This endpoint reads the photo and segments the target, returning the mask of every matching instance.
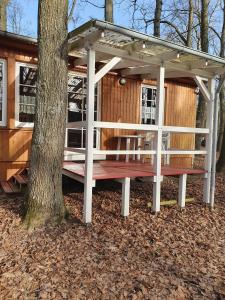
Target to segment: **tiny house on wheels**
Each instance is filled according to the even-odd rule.
[[[102,21],[92,20],[68,34],[68,106],[64,161],[62,169],[63,174],[84,183],[84,222],[91,222],[92,208],[92,190],[97,180],[104,179],[116,180],[122,182],[122,197],[121,214],[126,217],[129,213],[130,177],[150,177],[153,182],[153,212],[160,211],[160,187],[164,176],[180,176],[178,202],[182,208],[185,204],[186,179],[188,174],[202,174],[204,179],[204,201],[213,205],[215,160],[213,148],[215,148],[218,113],[218,104],[217,97],[224,80],[225,60],[221,58],[198,51]],[[0,180],[4,189],[9,192],[15,190],[13,178],[23,184],[22,171],[29,167],[29,158],[36,101],[37,59],[37,41],[31,38],[0,31],[1,42],[0,47]],[[202,94],[207,104],[208,111],[206,128],[196,128],[196,114],[199,90]],[[193,155],[205,155],[205,169],[193,169]],[[195,134],[200,134],[206,136],[206,148],[202,150],[195,150]],[[220,76],[220,85],[216,88],[216,79]]]

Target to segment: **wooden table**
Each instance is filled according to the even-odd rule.
[[[118,139],[117,144],[117,150],[120,150],[121,148],[121,140],[124,139],[125,139],[126,143],[126,150],[130,150],[131,140],[133,140],[133,150],[136,150],[136,140],[137,142],[137,149],[140,149],[141,145],[141,140],[145,138],[145,136],[141,135],[119,135],[115,137]],[[126,158],[125,161],[128,162],[129,162],[129,154],[126,154]],[[140,154],[137,154],[137,160],[140,160]],[[119,160],[119,154],[116,155],[116,160]],[[133,160],[135,160],[135,154],[133,154]]]

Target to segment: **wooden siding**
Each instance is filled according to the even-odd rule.
[[[103,78],[102,83],[101,119],[104,121],[140,123],[140,98],[142,81],[137,79],[127,79],[126,85],[122,86],[119,83],[119,77],[114,75],[109,75]],[[195,127],[196,113],[196,101],[195,88],[192,84],[177,83],[170,81],[165,83],[165,115],[164,117],[165,125],[169,125]],[[137,132],[131,130],[103,129],[101,135],[101,147],[104,149],[116,149],[117,139],[114,137],[120,134],[133,134]],[[194,149],[195,141],[193,134],[171,134],[171,148],[188,149]],[[192,167],[192,156],[188,155],[183,156],[171,156],[171,166]],[[142,84],[156,85],[156,82],[151,80],[144,80]],[[124,143],[121,148],[125,148]]]
[[[195,87],[182,83],[178,84],[174,82],[169,82],[167,86],[166,93],[167,95],[165,105],[165,125],[173,126],[188,127],[196,127],[196,100]],[[171,134],[171,148],[186,149],[195,149],[195,134]],[[180,156],[173,155],[171,158],[171,165],[176,166],[188,167],[192,167],[193,157],[190,155]]]
[[[32,133],[32,128],[15,128],[15,66],[16,62],[24,62],[33,64],[37,63],[35,52],[29,51],[29,48],[20,50],[15,47],[9,47],[1,46],[0,53],[0,58],[6,59],[7,63],[7,126],[0,128],[0,180],[7,180],[21,169],[27,166],[29,159],[29,151],[31,143]],[[101,87],[101,120],[106,121],[136,123],[140,123],[140,105],[141,79],[127,79],[127,83],[122,87],[119,83],[119,77],[109,73],[102,81]],[[183,83],[169,82],[165,84],[166,90],[166,106],[165,123],[168,125],[177,125],[195,127],[195,113],[196,109],[194,87]],[[101,133],[101,149],[116,149],[116,135],[128,133],[132,134],[137,132],[132,131],[122,130],[103,129]],[[176,148],[193,149],[194,145],[194,135],[179,135],[177,134],[172,136],[172,147]],[[192,158],[189,156],[183,156],[178,158],[173,156],[171,160],[174,165],[179,165],[183,167],[191,167]],[[155,84],[151,80],[144,83]],[[78,71],[86,71],[82,69]]]
[[[101,121],[132,123],[140,123],[140,87],[141,81],[139,80],[127,79],[126,85],[122,86],[119,83],[119,77],[112,75],[108,75],[102,79],[101,111]],[[114,137],[121,134],[134,134],[137,132],[133,130],[105,129],[102,129],[101,136],[101,149],[115,149],[117,144],[117,139]]]
[[[0,180],[7,180],[15,174],[21,169],[27,167],[32,136],[32,128],[16,128],[15,125],[15,72],[16,62],[25,62],[33,64],[37,62],[33,54],[25,51],[22,52],[17,50],[12,49],[8,49],[0,48],[0,58],[6,59],[7,69],[7,122],[6,126],[0,128]]]

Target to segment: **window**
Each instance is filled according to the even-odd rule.
[[[16,125],[24,127],[32,127],[33,125],[35,112],[36,100],[36,91],[37,71],[36,66],[32,65],[24,64],[17,64],[16,85]]]
[[[36,91],[37,71],[36,66],[32,65],[17,63],[17,76],[16,99],[16,125],[22,127],[33,127],[36,101]],[[87,80],[86,76],[79,75],[75,73],[70,72],[68,75],[68,109],[67,122],[86,121],[86,102],[87,84]],[[66,136],[66,146],[70,147],[79,148],[85,148],[85,128],[74,128],[72,129],[67,129]],[[98,90],[96,85],[95,94],[95,121],[98,117],[97,107],[98,109],[98,96],[97,98]],[[94,130],[94,147],[97,147],[97,143],[99,136],[98,130]]]
[[[7,101],[6,92],[7,87],[6,80],[6,63],[4,60],[0,60],[0,126],[6,126],[6,105]]]
[[[86,104],[87,84],[87,80],[86,76],[79,75],[71,72],[68,75],[68,122],[86,121]],[[75,128],[71,129],[67,129],[67,140],[66,144],[68,147],[81,148],[85,148],[85,139],[86,133],[85,128],[80,128],[78,129]],[[98,87],[96,84],[95,93],[95,106],[94,119],[97,120],[98,118]],[[99,135],[97,130],[95,128],[94,133],[94,147],[96,148],[98,145],[98,139]]]
[[[156,114],[156,96],[157,92],[156,87],[143,85],[141,91],[141,118],[142,124],[155,124]]]

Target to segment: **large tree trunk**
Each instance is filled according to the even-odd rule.
[[[113,0],[105,0],[105,21],[113,23],[114,22],[113,15]]]
[[[219,159],[217,163],[217,171],[225,171],[225,118],[224,114],[225,114],[224,108],[224,104],[225,92],[223,87],[220,93],[220,126],[219,131],[217,148],[220,153]],[[221,36],[221,47],[220,56],[223,57],[225,56],[225,0],[223,2],[223,24]]]
[[[208,24],[208,10],[209,0],[201,0],[201,34],[200,32],[201,38],[201,50],[205,52],[208,52],[209,43]],[[197,127],[205,127],[206,121],[206,104],[204,99],[202,95],[200,93],[199,97],[199,101],[197,111]],[[200,139],[196,139],[196,148],[199,149],[200,147],[200,143],[201,143]]]
[[[7,29],[7,6],[9,2],[9,0],[0,0],[0,30],[2,31],[6,31]]]
[[[160,25],[162,10],[162,4],[163,6],[162,0],[156,0],[156,4],[154,18],[154,36],[160,37]]]
[[[62,191],[62,176],[61,171],[63,158],[66,120],[67,96],[67,28],[68,1],[62,0],[39,0],[38,25],[38,69],[37,92],[37,102],[34,131],[33,133],[29,177],[27,209],[25,223],[31,229],[39,226],[58,223],[62,221],[65,215],[65,209]]]
[[[217,162],[217,172],[225,172],[225,129],[224,127],[223,136],[221,150],[219,158]]]
[[[192,47],[192,35],[193,23],[194,11],[193,0],[189,0],[189,6],[188,21],[187,38],[187,45],[188,47]]]
[[[220,154],[221,151],[225,151],[225,149],[222,148],[223,133],[225,125],[224,118],[225,111],[224,108],[224,100],[225,96],[224,89],[222,89],[220,93],[220,108],[219,125],[218,139],[217,144],[217,150]]]

